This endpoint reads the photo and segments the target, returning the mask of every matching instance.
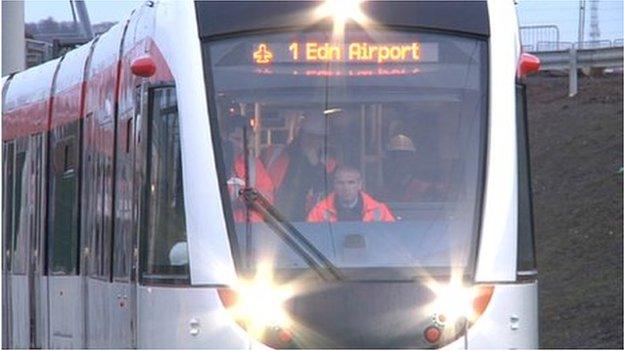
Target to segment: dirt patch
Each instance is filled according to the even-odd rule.
[[[540,275],[539,308],[540,316],[540,346],[544,348],[623,348],[623,321],[622,317],[623,275],[622,179],[623,153],[623,80],[620,74],[596,78],[579,78],[579,94],[573,98],[567,97],[568,81],[563,77],[531,77],[527,80],[530,148],[531,156],[534,215],[538,268]]]

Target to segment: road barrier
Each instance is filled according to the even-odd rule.
[[[568,50],[544,51],[533,52],[540,60],[540,71],[559,70],[569,70],[569,96],[572,97],[576,95],[578,91],[577,73],[578,69],[585,68],[589,69],[596,68],[608,68],[623,67],[624,63],[624,47],[582,48],[578,49],[575,45]]]

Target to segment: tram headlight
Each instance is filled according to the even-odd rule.
[[[331,17],[338,21],[345,22],[347,19],[352,18],[356,20],[364,16],[360,7],[363,0],[326,0],[316,9],[316,15],[321,18],[327,17]]]
[[[225,306],[234,319],[240,324],[256,339],[261,339],[267,329],[272,327],[287,328],[291,325],[291,320],[284,306],[285,302],[293,296],[293,288],[289,285],[279,285],[274,282],[272,272],[269,265],[260,265],[257,270],[257,274],[252,279],[246,280],[239,280],[230,290],[220,290],[219,295]]]
[[[451,278],[449,282],[445,284],[435,282],[428,284],[429,288],[434,292],[436,296],[434,301],[428,306],[429,313],[435,317],[435,323],[442,325],[454,325],[462,320],[472,324],[483,313],[489,302],[493,293],[494,287],[490,285],[474,285],[470,286],[464,285],[460,279]]]
[[[369,21],[367,16],[362,12],[361,7],[362,0],[326,0],[315,10],[314,17],[320,20],[329,17],[333,19],[334,33],[336,35],[342,35],[344,32],[344,27],[347,20],[351,19],[360,24],[365,24]]]

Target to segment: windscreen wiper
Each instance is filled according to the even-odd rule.
[[[341,280],[343,279],[338,268],[324,255],[287,220],[284,217],[258,190],[254,188],[248,187],[240,190],[240,195],[244,200],[248,206],[262,215],[266,222],[281,239],[292,249],[320,276],[325,280]]]

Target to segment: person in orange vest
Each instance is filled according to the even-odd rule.
[[[374,199],[373,197],[362,190],[363,185],[360,172],[356,168],[345,166],[341,166],[336,171],[334,175],[334,191],[316,205],[309,213],[307,219],[308,223],[309,222],[361,221],[367,222],[376,221],[394,221],[395,217],[390,210],[387,205]]]
[[[324,146],[325,130],[325,123],[324,116],[319,117],[305,117],[297,135],[288,146],[271,146],[263,151],[262,159],[267,168],[268,173],[274,185],[276,198],[275,205],[285,217],[291,221],[304,221],[308,212],[322,197],[326,195],[325,182],[326,177],[331,177],[336,168],[337,162],[333,157],[328,156]]]
[[[274,186],[261,160],[257,157],[253,157],[250,150],[249,159],[249,165],[245,165],[244,144],[244,133],[243,129],[248,126],[249,119],[241,116],[230,116],[227,121],[227,139],[224,143],[224,149],[226,170],[228,179],[227,184],[233,209],[234,218],[235,222],[244,222],[247,218],[247,206],[243,200],[239,195],[240,190],[246,187],[247,170],[250,169],[249,178],[250,186],[255,188],[271,202],[274,200]],[[250,214],[250,220],[255,222],[263,220],[262,215],[252,210]],[[251,139],[254,135],[249,128],[247,136]]]

